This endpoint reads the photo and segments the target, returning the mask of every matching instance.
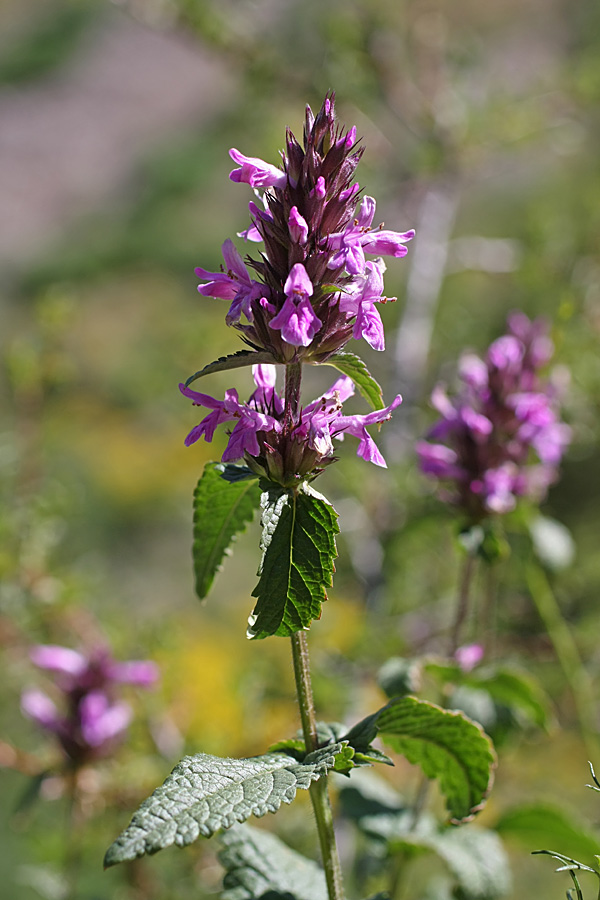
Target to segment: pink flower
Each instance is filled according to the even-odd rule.
[[[284,188],[288,182],[286,173],[258,158],[247,157],[234,148],[229,151],[230,156],[241,168],[233,170],[230,174],[230,179],[237,183],[246,183],[255,188],[263,188],[273,187]]]
[[[22,694],[21,707],[24,715],[58,738],[63,751],[72,764],[79,766],[91,759],[107,755],[113,748],[116,741],[124,735],[132,717],[132,710],[128,704],[114,697],[115,686],[124,683],[148,687],[153,685],[159,677],[158,667],[152,662],[145,660],[122,662],[114,660],[106,647],[98,647],[87,654],[57,645],[42,645],[32,648],[31,659],[37,666],[55,674],[57,687],[63,696],[63,711],[43,692],[35,688],[26,689]]]
[[[296,347],[309,345],[322,325],[322,321],[316,316],[309,299],[313,293],[313,286],[302,263],[297,263],[292,268],[284,286],[284,291],[286,299],[282,308],[269,324],[271,328],[280,330],[283,339],[288,343]]]

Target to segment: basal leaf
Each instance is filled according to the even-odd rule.
[[[288,636],[300,630],[308,628],[312,620],[320,617],[322,604],[327,598],[327,589],[332,583],[336,553],[335,536],[339,531],[336,512],[326,499],[306,485],[302,485],[296,492],[280,489],[266,490],[261,499],[263,533],[261,543],[263,555],[259,571],[259,581],[252,595],[258,599],[249,621],[248,637],[263,638],[271,635]]]
[[[383,399],[382,389],[370,373],[366,365],[361,358],[351,352],[343,351],[330,356],[324,363],[336,368],[343,374],[351,378],[361,394],[371,406],[375,410],[383,409],[385,405]]]
[[[268,351],[256,351],[240,350],[233,354],[222,357],[208,364],[188,378],[185,383],[186,387],[193,383],[196,380],[206,375],[227,370],[259,364],[274,364],[278,361]]]
[[[105,867],[153,853],[172,845],[186,846],[202,836],[206,837],[244,821],[252,815],[261,817],[268,812],[276,812],[282,803],[291,803],[298,789],[308,789],[310,784],[335,766],[339,754],[344,752],[345,744],[339,743],[318,750],[310,754],[301,762],[285,754],[269,754],[247,759],[225,759],[205,754],[186,757],[179,763],[161,786],[139,807],[130,824],[107,850],[104,863]]]
[[[406,757],[411,763],[420,765],[427,778],[438,778],[453,824],[468,820],[481,809],[491,788],[496,759],[491,742],[480,726],[458,711],[445,710],[431,703],[408,696],[393,699],[379,711],[358,723],[343,738],[357,750],[364,753],[365,742],[370,743],[378,732],[391,747]]]
[[[273,834],[243,824],[235,827],[221,836],[220,840],[224,846],[219,855],[220,862],[226,870],[222,900],[246,900],[284,898],[288,900],[327,900],[327,889],[323,870],[313,861],[308,859],[291,849]]]
[[[208,462],[194,492],[193,554],[196,592],[202,600],[211,588],[216,572],[220,569],[223,559],[236,535],[245,530],[260,502],[261,491],[256,480],[250,480],[246,476],[235,479],[233,471],[236,467],[244,471],[246,467],[223,466],[223,464]],[[229,476],[227,480],[222,475],[226,468]]]

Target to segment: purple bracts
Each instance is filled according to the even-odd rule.
[[[230,239],[223,244],[224,265],[218,273],[198,267],[195,271],[203,280],[198,289],[203,295],[230,301],[226,322],[240,331],[245,342],[260,350],[267,350],[278,363],[322,362],[352,339],[364,338],[374,349],[384,350],[383,324],[374,304],[383,300],[383,263],[367,263],[364,255],[402,257],[407,253],[406,243],[414,237],[414,231],[398,232],[372,227],[376,200],[366,195],[356,206],[361,187],[353,178],[363,151],[357,144],[355,127],[346,132],[336,124],[333,93],[326,98],[316,117],[308,106],[302,146],[288,129],[281,168],[233,149],[229,153],[238,166],[230,174],[231,180],[251,186],[262,203],[249,202],[251,225],[238,234],[246,240],[264,242],[260,258],[246,257],[244,262]]]
[[[552,346],[544,321],[530,321],[522,312],[513,312],[508,319],[508,333],[492,343],[484,360],[472,354],[465,354],[458,365],[462,388],[452,399],[440,385],[433,392],[431,401],[442,417],[430,430],[426,440],[417,444],[420,467],[424,473],[451,485],[441,493],[443,497],[461,508],[476,521],[492,513],[502,514],[513,510],[520,496],[528,496],[538,501],[543,499],[548,488],[556,479],[561,458],[570,440],[570,429],[559,420],[557,395],[550,383],[540,376],[539,370],[552,356]]]

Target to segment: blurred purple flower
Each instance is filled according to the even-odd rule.
[[[57,737],[64,752],[73,765],[78,766],[92,759],[108,755],[125,732],[132,718],[132,711],[129,705],[115,697],[115,685],[130,684],[150,688],[159,678],[158,666],[150,661],[116,662],[105,647],[95,649],[87,655],[69,648],[53,645],[39,645],[32,649],[30,657],[37,666],[55,674],[55,683],[62,695],[61,709],[43,692],[35,688],[26,689],[22,694],[21,707],[24,714],[43,728]]]
[[[558,475],[558,466],[570,439],[570,429],[559,419],[558,398],[549,381],[541,376],[540,370],[551,358],[552,344],[547,335],[547,325],[543,320],[531,321],[522,312],[514,312],[508,318],[508,333],[492,343],[484,360],[472,354],[465,354],[458,365],[462,388],[451,398],[440,385],[432,393],[432,404],[442,416],[416,448],[423,473],[454,485],[442,496],[462,508],[474,521],[493,513],[502,514],[514,509],[520,496],[528,496],[539,502]]]
[[[455,652],[454,657],[460,668],[463,672],[467,673],[473,670],[481,661],[484,655],[484,649],[482,645],[474,643],[458,647]]]

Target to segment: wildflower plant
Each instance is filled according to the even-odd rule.
[[[402,258],[414,233],[375,228],[375,199],[364,194],[354,175],[363,152],[354,127],[347,132],[336,123],[333,94],[328,95],[316,115],[307,106],[302,143],[288,130],[279,167],[231,149],[236,166],[229,177],[254,189],[249,227],[238,236],[260,246],[257,254],[243,259],[232,240],[223,243],[223,265],[215,273],[198,267],[201,295],[228,301],[226,323],[240,334],[246,348],[208,364],[180,386],[181,393],[206,412],[185,439],[189,446],[201,439],[210,442],[218,426],[225,425],[230,437],[220,462],[207,463],[194,494],[194,562],[197,593],[204,598],[234,538],[261,508],[262,554],[247,633],[250,639],[290,638],[302,734],[279,742],[262,755],[248,759],[222,759],[202,753],[185,757],[139,810],[105,855],[106,866],[154,853],[173,844],[181,847],[292,802],[299,789],[308,789],[316,818],[323,870],[264,833],[235,829],[222,837],[228,887],[240,889],[234,896],[253,897],[273,892],[299,898],[340,900],[344,895],[328,786],[331,771],[349,775],[355,767],[392,762],[373,742],[378,735],[439,783],[453,823],[467,821],[481,808],[490,789],[495,757],[489,740],[480,727],[462,715],[410,696],[395,696],[382,708],[352,726],[316,722],[306,631],[320,617],[333,578],[338,514],[313,483],[336,458],[336,445],[347,436],[358,440],[357,455],[382,468],[386,464],[370,430],[388,420],[402,402],[399,394],[386,406],[379,386],[360,357],[346,348],[361,339],[380,352],[386,343],[379,308],[388,301],[383,289],[384,257]],[[250,366],[255,386],[246,402],[231,388],[221,400],[190,386],[211,373]],[[303,365],[333,366],[338,378],[317,398],[306,401],[301,393]],[[345,414],[344,404],[357,390],[372,409],[362,414]],[[246,863],[254,873],[251,887],[239,873]]]
[[[53,645],[38,645],[32,649],[30,656],[36,666],[53,674],[61,702],[58,706],[46,692],[34,687],[27,688],[22,694],[21,707],[25,715],[56,738],[69,767],[75,770],[92,761],[109,755],[123,738],[131,721],[133,712],[129,704],[118,697],[118,685],[125,684],[150,687],[158,680],[158,668],[153,662],[144,660],[121,662],[114,660],[106,647],[96,647],[87,654],[65,647]]]

